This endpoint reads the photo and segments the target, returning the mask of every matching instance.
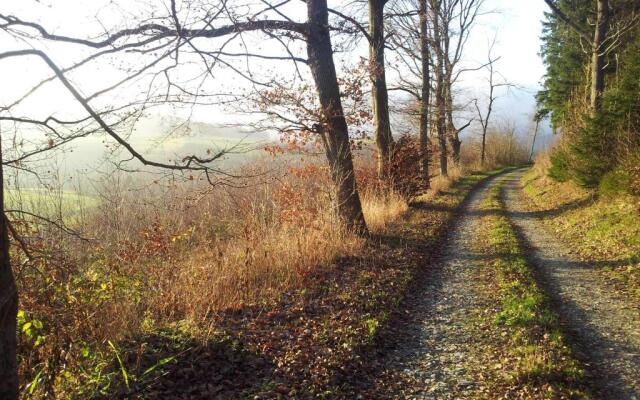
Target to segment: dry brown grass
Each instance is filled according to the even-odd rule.
[[[42,370],[43,383],[38,390],[65,392],[67,387],[76,387],[87,377],[77,376],[67,381],[58,379],[61,369],[76,371],[83,361],[82,350],[88,346],[95,351],[110,352],[105,343],[137,335],[164,325],[182,321],[203,327],[211,314],[246,305],[272,304],[288,289],[303,287],[310,273],[330,265],[338,258],[358,255],[363,249],[364,239],[342,229],[334,214],[330,181],[323,165],[305,161],[288,168],[273,179],[264,179],[246,188],[210,187],[196,181],[168,181],[150,185],[125,184],[121,177],[115,176],[106,181],[99,191],[100,204],[73,217],[73,226],[92,240],[87,242],[62,234],[58,229],[42,228],[30,234],[31,240],[49,254],[35,269],[25,268],[20,275],[21,308],[27,311],[27,320],[37,319],[44,324],[40,334],[48,340],[36,346],[30,338],[21,337],[21,372],[26,383]],[[372,232],[381,232],[408,209],[407,202],[400,196],[364,180],[361,187],[365,217]],[[374,171],[374,166],[361,162],[360,170]],[[51,361],[65,356],[65,366]]]
[[[551,165],[551,155],[555,148],[562,144],[556,144],[556,146],[552,146],[539,153],[536,157],[532,170],[525,177],[524,182],[527,186],[534,181],[535,186],[540,189],[541,195],[544,196],[544,201],[548,207],[559,207],[566,203],[574,201],[578,202],[591,196],[591,191],[587,189],[579,187],[571,182],[557,182],[548,176],[548,171]],[[542,188],[554,188],[550,191]]]
[[[551,166],[551,152],[553,151],[553,147],[550,147],[542,151],[537,154],[533,168],[538,176],[543,177],[547,175],[547,172]]]
[[[362,202],[364,215],[369,228],[373,232],[378,233],[383,231],[389,223],[398,219],[408,210],[408,204],[406,199],[402,196],[392,191],[389,191],[381,193],[373,191],[367,191],[363,193]]]
[[[268,206],[249,202],[248,212],[242,216],[242,229],[227,240],[210,240],[187,252],[186,258],[174,265],[158,269],[157,284],[149,301],[149,306],[154,314],[167,316],[172,320],[184,318],[201,321],[211,313],[227,308],[273,301],[287,288],[302,285],[307,275],[315,269],[329,264],[339,257],[356,255],[362,250],[364,239],[342,229],[331,212],[331,206],[324,201],[323,194],[329,191],[328,181],[318,187],[306,183],[307,176],[295,177],[289,176],[288,181],[267,189],[272,200]],[[406,200],[394,192],[377,188],[362,187],[363,212],[371,232],[382,232],[389,223],[399,218],[408,208]],[[280,199],[284,189],[286,199]],[[315,168],[310,168],[309,172],[316,173]]]
[[[154,289],[148,301],[149,308],[157,315],[161,315],[170,320],[187,319],[198,322],[204,321],[210,313],[251,304],[267,303],[276,299],[285,289],[302,284],[306,275],[315,269],[329,264],[337,257],[356,254],[361,250],[363,242],[361,238],[343,231],[329,220],[319,221],[313,226],[302,226],[294,224],[285,224],[277,226],[249,226],[242,235],[231,240],[214,242],[196,248],[186,254],[184,259],[174,265],[168,265],[156,272]]]
[[[481,138],[476,136],[465,139],[461,154],[461,163],[470,171],[482,171],[493,170],[500,167],[522,164],[528,161],[530,143],[519,136],[515,126],[511,123],[501,123],[494,129],[490,130],[487,134],[485,149],[485,162],[482,166],[481,159]]]
[[[452,163],[450,163],[448,169],[448,176],[437,175],[437,176],[431,178],[429,190],[420,197],[420,201],[426,201],[431,200],[447,191],[457,182],[463,177],[474,171],[465,165],[456,166]]]

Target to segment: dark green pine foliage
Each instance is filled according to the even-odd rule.
[[[543,89],[538,93],[537,98],[542,108],[550,113],[551,122],[554,129],[562,127],[571,106],[571,100],[576,96],[582,96],[586,95],[587,73],[586,68],[589,62],[589,55],[581,45],[579,35],[561,21],[552,13],[545,13],[546,21],[543,22],[543,29],[541,55],[547,68],[547,72],[545,76]],[[577,21],[586,22],[590,9],[588,3],[583,0],[562,0],[560,3],[563,10],[567,10],[568,15]]]
[[[616,75],[611,77],[610,87],[604,98],[603,112],[599,118],[607,131],[607,140],[611,143],[606,146],[610,152],[608,157],[601,157],[610,163],[605,169],[610,172],[604,174],[599,184],[602,190],[611,193],[627,192],[631,194],[640,195],[640,27],[629,33],[629,41],[619,55],[619,67]],[[611,163],[612,156],[615,157],[615,163]]]
[[[588,69],[590,60],[588,44],[580,42],[578,35],[553,15],[548,13],[544,24],[542,53],[547,69],[543,90],[538,93],[538,100],[543,110],[549,112],[553,127],[560,130],[567,140],[552,153],[549,175],[558,181],[572,180],[583,186],[594,187],[600,184],[603,177],[616,175],[615,182],[620,182],[619,172],[627,159],[635,159],[638,152],[640,119],[640,32],[638,28],[627,31],[621,38],[618,46],[609,52],[606,70],[606,88],[601,112],[593,117],[585,107],[589,84]],[[595,2],[580,0],[562,0],[559,5],[588,31],[592,30],[590,22],[594,20]],[[632,0],[611,1],[612,21],[622,25],[639,5]],[[575,114],[582,114],[581,120],[576,120]]]

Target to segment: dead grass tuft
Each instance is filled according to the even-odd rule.
[[[362,202],[365,219],[371,231],[377,233],[384,231],[389,223],[398,219],[408,210],[408,204],[406,199],[402,196],[394,191],[387,191],[382,193],[378,193],[371,191],[366,191],[363,196]]]

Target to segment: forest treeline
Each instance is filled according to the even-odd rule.
[[[588,2],[565,0],[557,2],[548,1],[554,8],[547,14],[544,26],[542,54],[547,67],[543,90],[538,93],[539,109],[538,118],[549,116],[554,129],[561,133],[561,141],[551,154],[550,176],[561,181],[571,180],[585,187],[599,187],[608,192],[630,192],[638,194],[640,178],[640,154],[637,149],[640,142],[640,79],[640,28],[638,24],[638,1],[601,0]]]

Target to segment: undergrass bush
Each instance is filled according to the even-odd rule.
[[[576,183],[582,186],[591,188],[597,187],[602,177],[616,166],[615,155],[615,138],[613,133],[615,122],[606,116],[606,114],[602,114],[594,118],[590,118],[578,134],[574,135],[568,143],[570,148],[572,161],[570,166],[572,177]]]
[[[601,195],[611,197],[622,194],[630,194],[633,192],[632,183],[633,178],[630,171],[618,168],[605,174],[600,181],[598,190]]]
[[[569,155],[566,150],[561,147],[556,147],[550,154],[550,164],[547,172],[548,176],[555,180],[559,182],[567,182],[570,178],[570,166]]]
[[[245,187],[213,187],[193,179],[179,181],[171,179],[139,184],[112,175],[96,187],[98,201],[85,209],[50,210],[52,220],[68,211],[76,211],[71,218],[61,222],[68,230],[30,220],[15,221],[14,227],[28,240],[32,261],[16,241],[12,243],[13,260],[23,266],[17,275],[20,294],[19,359],[23,398],[87,398],[107,392],[114,376],[123,373],[118,365],[119,342],[177,324],[206,327],[209,317],[226,310],[273,304],[288,290],[303,287],[314,273],[328,267],[338,259],[360,255],[366,240],[343,229],[335,217],[331,181],[326,166],[312,161],[285,162],[284,169],[272,173],[276,179],[266,179],[261,175]],[[359,158],[356,165],[365,218],[372,232],[380,232],[407,210],[407,201],[401,194],[366,177],[375,174],[375,167],[369,159]],[[273,165],[256,165],[253,170],[271,170]]]

